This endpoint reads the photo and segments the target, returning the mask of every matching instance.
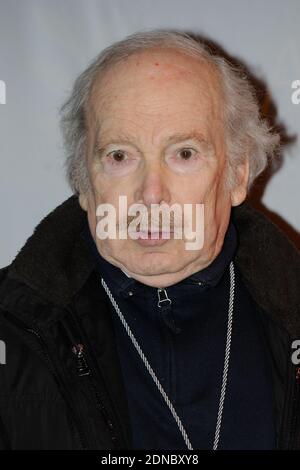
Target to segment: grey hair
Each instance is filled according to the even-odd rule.
[[[236,180],[236,167],[248,158],[249,164],[249,176],[247,188],[249,190],[256,177],[263,171],[279,149],[280,136],[268,124],[266,120],[261,118],[259,105],[254,88],[241,67],[232,65],[229,61],[219,55],[213,54],[209,48],[184,32],[158,29],[144,32],[137,32],[103,50],[77,78],[70,96],[60,109],[61,118],[60,122],[66,153],[66,176],[72,191],[78,194],[88,190],[90,184],[86,161],[86,143],[87,139],[86,108],[95,79],[99,78],[114,65],[125,60],[133,54],[154,48],[169,49],[175,49],[187,55],[195,56],[213,65],[218,74],[223,97],[223,120],[228,170],[227,187],[232,187]]]

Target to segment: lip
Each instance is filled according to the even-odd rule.
[[[139,232],[139,236],[138,237],[135,241],[141,245],[144,246],[159,246],[164,244],[169,241],[172,237],[172,232],[151,232],[153,233],[147,232]],[[167,238],[163,238],[164,233],[169,235],[169,237]]]

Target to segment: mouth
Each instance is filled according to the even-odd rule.
[[[158,231],[154,232],[148,231],[149,232],[141,231],[139,232],[138,233],[138,237],[135,241],[141,245],[144,246],[159,246],[167,242],[171,239],[172,235],[173,232],[169,231]]]

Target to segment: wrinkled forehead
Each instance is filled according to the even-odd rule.
[[[198,114],[213,120],[220,120],[222,114],[223,102],[219,74],[214,65],[199,57],[190,56],[174,50],[166,50],[154,49],[134,54],[121,62],[111,66],[103,73],[98,75],[94,81],[88,102],[87,111],[89,125],[98,130],[105,121],[123,113],[127,118],[134,115],[146,116],[150,119],[156,119],[160,116],[175,116],[177,112]]]

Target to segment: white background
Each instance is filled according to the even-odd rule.
[[[300,78],[300,0],[208,0],[23,0],[0,0],[0,79],[6,82],[6,105],[0,104],[0,200],[1,220],[0,267],[10,263],[40,220],[71,194],[65,180],[63,167],[64,157],[58,123],[58,109],[69,93],[74,79],[103,48],[137,30],[161,27],[178,28],[202,34],[216,41],[230,54],[246,62],[254,74],[266,81],[278,110],[279,117],[290,134],[300,135],[300,105],[291,104],[292,81]],[[299,205],[300,146],[299,139],[284,153],[284,165],[272,178],[263,196],[262,203],[296,230],[300,231],[300,218]]]

